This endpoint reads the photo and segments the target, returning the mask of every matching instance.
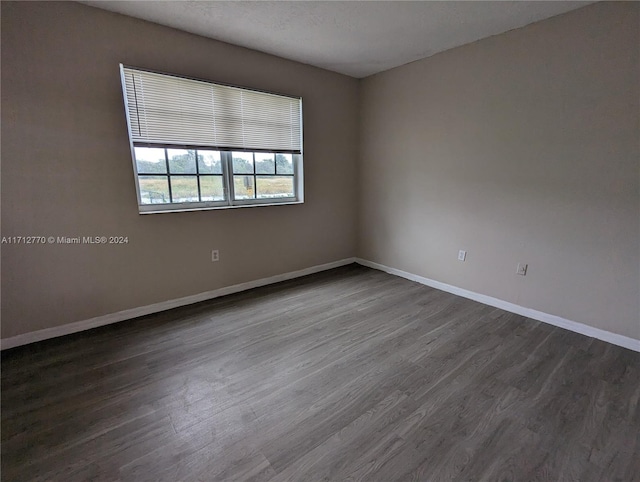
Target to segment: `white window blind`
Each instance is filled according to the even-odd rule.
[[[302,148],[301,99],[173,76],[121,66],[132,140],[134,143],[209,146],[222,149],[253,149],[300,153]]]

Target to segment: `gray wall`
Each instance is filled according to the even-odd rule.
[[[640,340],[639,221],[639,87],[638,32],[640,4],[634,3],[600,3],[455,49],[365,79],[361,86],[359,256],[382,264]],[[518,261],[530,264],[526,278],[514,274]],[[468,250],[467,262],[457,262],[458,249]]]
[[[353,256],[356,242],[355,211],[357,100],[358,81],[348,77],[75,3],[2,2],[2,235],[86,236],[123,235],[130,237],[128,246],[2,245],[2,338],[8,337],[321,264]],[[284,93],[304,96],[305,203],[301,205],[150,215],[138,215],[118,68],[121,63]],[[211,264],[210,250],[220,248],[221,261]]]

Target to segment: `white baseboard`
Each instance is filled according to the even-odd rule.
[[[234,285],[189,296],[117,312],[89,319],[18,335],[0,340],[0,349],[3,350],[44,340],[74,333],[138,317],[171,309],[259,287],[280,282],[354,263],[356,258],[348,258],[295,271]]]
[[[464,289],[370,261],[358,258],[348,258],[304,269],[201,293],[194,295],[122,311],[64,325],[31,332],[0,340],[0,349],[3,350],[102,326],[207,300],[327,270],[353,263],[353,262],[398,276],[444,291],[559,327],[636,351],[640,353],[640,340],[621,335],[536,310],[524,307],[503,300]]]
[[[488,305],[556,326],[561,328],[604,341],[635,351],[640,353],[640,340],[593,327],[588,325],[536,310],[528,308],[496,298],[471,291],[450,285],[417,275],[367,260],[356,258],[356,263],[394,275],[402,277],[425,285]]]

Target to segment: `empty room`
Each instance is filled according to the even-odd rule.
[[[497,481],[640,482],[640,2],[434,1],[1,1],[1,481]]]

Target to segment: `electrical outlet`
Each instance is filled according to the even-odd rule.
[[[459,250],[458,256],[458,260],[461,261],[465,261],[466,257],[466,251],[464,250]]]
[[[215,249],[216,250],[212,250],[211,255],[211,261],[214,262],[220,261],[219,260],[219,250]]]
[[[517,266],[516,274],[520,275],[525,276],[527,272],[528,265],[523,263],[518,263]]]

